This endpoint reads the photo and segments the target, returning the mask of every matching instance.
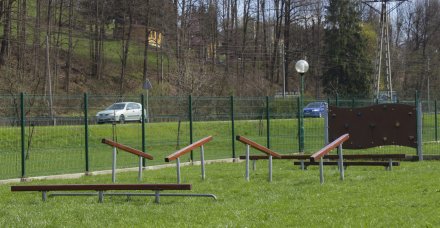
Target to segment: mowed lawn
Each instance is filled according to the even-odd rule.
[[[203,182],[200,178],[200,166],[182,166],[182,181],[193,185],[192,193],[211,193],[217,195],[218,201],[208,198],[172,197],[162,197],[160,204],[154,204],[154,197],[138,197],[106,196],[103,204],[97,203],[97,196],[79,197],[61,197],[49,198],[47,202],[42,202],[40,192],[10,192],[10,185],[0,185],[0,227],[175,227],[357,227],[440,227],[440,161],[404,162],[390,172],[381,167],[348,167],[345,181],[340,181],[337,167],[325,167],[325,183],[320,185],[318,167],[311,167],[304,172],[287,160],[274,160],[273,182],[267,182],[267,161],[258,161],[256,171],[252,171],[249,182],[244,180],[245,163],[224,163],[210,164],[206,166],[207,179]],[[176,179],[175,167],[152,171],[144,171],[143,183],[175,183]],[[25,184],[51,184],[74,183],[80,184],[103,183],[111,183],[111,175],[83,177],[79,179],[35,181]],[[137,172],[129,172],[117,174],[118,183],[137,183]]]

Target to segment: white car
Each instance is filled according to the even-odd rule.
[[[123,124],[126,121],[142,121],[142,106],[140,103],[130,102],[121,102],[119,103],[115,103],[110,106],[104,110],[97,113],[96,115],[97,121],[98,123],[113,122],[119,122]],[[145,109],[144,111],[144,117],[145,115]]]

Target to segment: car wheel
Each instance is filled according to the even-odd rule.
[[[125,123],[125,119],[124,115],[121,115],[119,118],[119,120],[120,124],[124,124]]]

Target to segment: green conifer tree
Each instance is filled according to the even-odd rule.
[[[372,66],[371,61],[368,57],[368,47],[367,38],[363,35],[362,28],[362,22],[360,18],[360,13],[357,6],[358,1],[348,0],[330,0],[330,4],[327,8],[326,25],[325,49],[326,57],[325,68],[322,80],[325,94],[332,96],[338,95],[341,97],[353,97],[362,98],[369,97],[371,92],[372,72]]]

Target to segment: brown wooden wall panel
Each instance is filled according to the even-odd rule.
[[[350,136],[349,140],[343,144],[343,148],[350,149],[359,149],[375,147],[385,145],[399,145],[417,148],[417,139],[416,110],[415,106],[399,104],[381,104],[372,106],[360,108],[340,108],[333,106],[329,106],[329,141],[333,141],[342,135],[348,133]]]

